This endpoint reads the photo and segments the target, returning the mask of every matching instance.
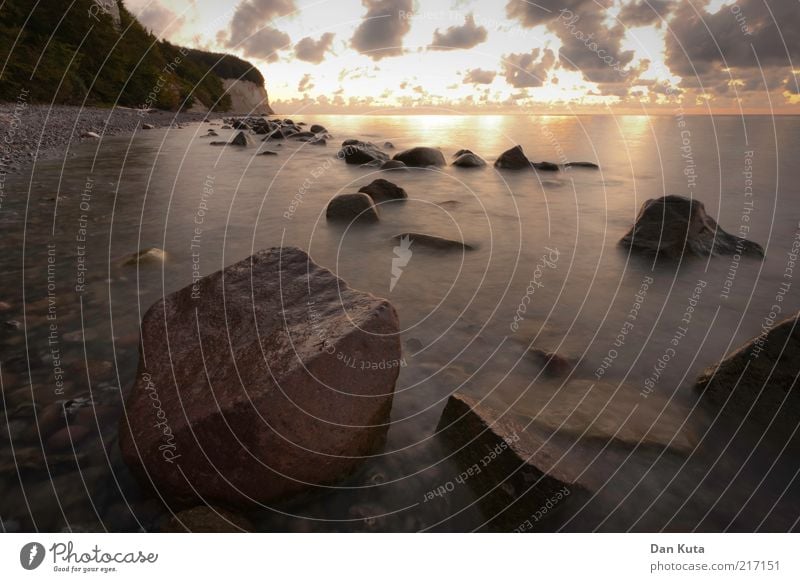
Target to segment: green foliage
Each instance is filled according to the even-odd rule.
[[[29,101],[61,104],[118,105],[133,107],[150,107],[173,110],[190,107],[195,101],[219,111],[228,111],[232,105],[230,97],[224,94],[223,78],[241,78],[263,85],[262,75],[247,62],[232,56],[181,48],[159,40],[142,26],[119,2],[121,22],[118,30],[109,16],[93,8],[94,0],[76,0],[70,3],[62,0],[6,0],[0,3],[0,101],[15,101],[24,90]]]

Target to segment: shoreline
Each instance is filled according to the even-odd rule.
[[[20,101],[0,103],[0,174],[16,174],[31,166],[34,162],[50,159],[64,153],[71,144],[93,140],[97,137],[81,137],[89,131],[103,136],[130,135],[144,124],[151,124],[155,129],[207,120],[221,120],[227,113],[201,112],[177,112],[153,110],[143,114],[138,109],[122,108],[83,107],[68,105],[49,106]]]

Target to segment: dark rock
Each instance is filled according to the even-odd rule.
[[[511,170],[528,169],[531,167],[531,163],[525,155],[521,146],[518,145],[502,153],[499,158],[495,161],[494,166],[500,169],[513,169]]]
[[[481,167],[486,166],[486,162],[482,158],[471,152],[467,152],[462,154],[455,159],[452,164],[454,166],[466,168],[470,168]]]
[[[387,180],[378,178],[369,184],[360,188],[359,192],[367,194],[376,202],[387,200],[407,199],[407,192],[401,187]]]
[[[121,424],[119,441],[123,458],[144,485],[150,482],[168,502],[189,503],[199,500],[231,506],[265,503],[339,481],[384,443],[398,367],[387,364],[401,359],[398,317],[388,301],[354,290],[299,249],[288,247],[265,250],[163,298],[148,310],[142,321],[142,358]],[[355,360],[369,366],[348,365]]]
[[[415,147],[399,153],[393,156],[393,159],[403,162],[406,166],[413,167],[445,166],[446,162],[444,156],[440,150],[429,147]]]
[[[558,165],[554,163],[550,162],[542,161],[544,162],[536,162],[531,164],[536,170],[543,171],[551,171],[555,172],[560,170]]]
[[[59,430],[52,434],[46,441],[46,446],[48,451],[59,452],[72,450],[73,446],[77,447],[91,432],[89,428],[82,426],[72,425]]]
[[[338,157],[345,160],[347,164],[360,164],[376,163],[381,164],[388,160],[388,156],[383,152],[373,143],[352,139],[343,141],[341,150],[338,153]]]
[[[329,220],[338,220],[368,222],[375,222],[379,220],[377,208],[374,204],[372,199],[369,195],[360,192],[353,194],[343,194],[335,196],[328,204],[325,217]]]
[[[277,152],[272,151],[268,150],[266,150],[257,154],[257,155],[264,156],[276,156],[278,155]]]
[[[311,145],[321,146],[325,146],[328,144],[327,143],[326,139],[319,137],[318,137],[307,142]]]
[[[395,147],[393,143],[388,141],[387,141],[383,143],[385,149],[394,149]]]
[[[254,531],[253,525],[244,517],[224,509],[206,506],[200,506],[179,512],[171,517],[161,528],[162,533],[237,533]]]
[[[581,168],[595,169],[599,169],[599,165],[591,162],[569,162],[564,165],[570,168],[574,167]]]
[[[316,124],[315,124],[310,127],[310,131],[315,134],[322,133],[328,133],[327,129],[323,126]]]
[[[230,145],[246,147],[251,145],[252,143],[248,135],[243,131],[241,131],[231,140]]]
[[[763,257],[763,248],[756,243],[731,235],[720,228],[714,219],[707,215],[702,202],[676,195],[670,195],[661,198],[647,200],[642,206],[632,228],[621,240],[621,244],[634,250],[665,257],[678,258],[686,251],[699,256],[706,256],[714,254],[737,254]]]
[[[400,161],[396,160],[386,160],[380,167],[381,170],[392,170],[403,169],[407,168],[406,164]]]
[[[719,363],[706,369],[698,379],[696,389],[701,393],[703,400],[724,414],[738,420],[746,417],[765,431],[769,425],[780,434],[791,433],[797,425],[800,414],[800,385],[797,380],[800,373],[800,312],[749,341]]]
[[[394,240],[400,240],[408,236],[417,249],[421,247],[439,250],[458,250],[467,251],[474,250],[475,247],[466,243],[432,235],[417,233],[407,233],[399,234],[393,237]]]
[[[564,377],[568,375],[574,367],[574,363],[562,356],[554,352],[550,352],[540,349],[531,349],[528,353],[542,368],[544,373],[552,377]]]
[[[155,126],[153,124],[147,123],[143,123],[142,125],[142,129],[145,130],[150,130],[155,129]]]
[[[467,471],[477,465],[479,471],[465,480],[474,492],[491,531],[516,531],[535,515],[542,514],[545,507],[553,509],[544,511],[544,519],[553,519],[570,504],[580,507],[581,499],[587,498],[589,492],[580,480],[580,470],[563,462],[563,449],[551,438],[525,418],[493,410],[464,395],[457,393],[449,398],[438,425],[437,434],[454,454],[460,470]]]
[[[463,155],[467,154],[471,154],[476,155],[469,149],[460,149],[453,154],[453,157],[456,158],[460,157]]]
[[[293,140],[294,139],[306,138],[313,139],[317,137],[315,132],[307,131],[301,131],[296,133],[295,133],[291,136]]]

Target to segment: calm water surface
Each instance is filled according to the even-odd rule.
[[[556,426],[578,406],[585,424],[602,437],[621,429],[631,439],[669,443],[693,454],[659,454],[637,449],[616,452],[593,443],[573,449],[567,462],[582,466],[599,493],[584,509],[555,526],[567,529],[650,530],[790,529],[800,513],[794,464],[778,449],[713,438],[707,430],[715,414],[700,407],[692,388],[698,373],[756,334],[775,304],[784,318],[800,309],[799,287],[781,288],[792,245],[800,230],[796,152],[800,144],[800,117],[687,117],[682,128],[675,117],[384,116],[315,116],[293,120],[324,124],[335,136],[324,148],[286,140],[273,156],[253,156],[255,149],[209,148],[205,123],[80,144],[62,158],[38,163],[33,171],[7,178],[0,222],[4,231],[3,299],[10,304],[2,337],[3,390],[6,397],[24,388],[40,407],[66,398],[91,397],[104,410],[88,423],[95,431],[72,456],[51,460],[47,470],[25,470],[18,481],[7,433],[1,441],[0,519],[20,529],[133,529],[154,527],[166,512],[137,487],[119,459],[115,436],[120,404],[132,384],[137,364],[138,323],[149,306],[163,295],[267,247],[295,244],[355,287],[390,299],[400,313],[406,365],[400,372],[387,447],[340,488],[251,516],[262,530],[473,530],[485,520],[466,486],[443,498],[424,502],[425,493],[451,480],[459,471],[434,433],[444,402],[455,389]],[[764,261],[718,257],[655,265],[617,245],[645,200],[669,193],[695,196],[732,235],[747,225],[747,236],[767,249]],[[383,172],[346,164],[335,157],[340,141],[352,137],[395,144],[397,151],[417,145],[439,146],[447,158],[464,146],[491,161],[517,143],[533,161],[597,161],[602,169],[542,173],[453,168]],[[379,176],[405,187],[409,201],[382,205],[379,225],[349,228],[325,222],[325,205],[335,194],[353,192]],[[412,231],[462,239],[478,250],[441,255],[417,248],[394,289],[389,290],[395,234]],[[42,446],[25,406],[7,422],[14,449],[35,458]],[[555,351],[580,361],[569,379],[548,379],[527,352],[532,347]],[[118,258],[149,246],[166,250],[166,263],[137,269],[117,266]],[[653,374],[678,333],[674,355]],[[746,179],[752,179],[754,197],[745,198]],[[638,300],[635,320],[627,317]]]

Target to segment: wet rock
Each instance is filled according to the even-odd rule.
[[[295,133],[291,136],[293,140],[294,139],[313,139],[317,137],[315,133],[310,131],[301,131],[296,133]]]
[[[88,131],[81,134],[82,139],[83,138],[100,139],[101,136],[98,133],[90,131]]]
[[[120,427],[120,446],[124,460],[144,485],[151,479],[159,492],[171,501],[186,503],[202,498],[207,502],[233,506],[268,502],[337,481],[359,466],[361,456],[370,455],[384,443],[398,367],[348,365],[352,361],[377,363],[401,359],[397,313],[388,301],[354,290],[299,249],[288,247],[263,251],[163,298],[149,309],[142,322],[142,358]]]
[[[4,301],[0,301],[0,312],[2,312],[7,311],[11,309],[11,305],[8,302]]]
[[[317,124],[313,124],[310,128],[310,130],[313,134],[324,133],[328,133],[327,129],[323,126]]]
[[[123,266],[136,266],[155,265],[163,263],[166,258],[166,253],[161,249],[155,247],[151,247],[128,256],[118,261],[119,264]]]
[[[244,517],[224,509],[205,506],[200,506],[179,512],[170,518],[161,528],[162,533],[237,533],[253,531],[253,525]]]
[[[307,142],[311,145],[320,146],[327,146],[327,142],[325,138],[318,137],[310,140]]]
[[[155,129],[155,126],[153,124],[147,123],[143,123],[142,125],[142,129],[145,130],[150,130]]]
[[[543,161],[544,162],[536,162],[531,165],[537,170],[541,171],[556,172],[560,170],[559,166],[555,163]]]
[[[395,147],[393,143],[389,141],[385,141],[387,142],[384,142],[383,147],[386,149],[394,149]]]
[[[388,155],[383,152],[373,143],[352,139],[343,141],[341,150],[338,153],[338,157],[345,160],[346,164],[356,164],[360,165],[372,163],[382,164],[388,159]]]
[[[22,328],[22,324],[20,321],[16,320],[8,320],[4,322],[4,326],[8,329],[14,330],[18,330]]]
[[[278,155],[277,152],[272,151],[268,150],[266,150],[257,154],[257,155],[262,156],[276,156]]]
[[[521,146],[518,145],[502,153],[494,163],[494,167],[501,169],[510,169],[514,170],[527,169],[531,168],[531,163],[525,155]]]
[[[231,140],[230,145],[246,147],[252,145],[252,143],[248,135],[243,131],[239,131],[235,137]]]
[[[467,152],[460,155],[453,161],[452,165],[457,167],[470,168],[481,167],[486,166],[486,162],[482,158],[471,152]]]
[[[731,235],[720,228],[714,219],[707,215],[703,203],[697,200],[675,195],[671,195],[660,198],[647,200],[642,206],[632,228],[620,241],[622,245],[639,252],[672,258],[680,257],[686,252],[699,256],[706,256],[716,254],[736,254],[763,257],[763,248],[756,243]]]
[[[406,191],[401,187],[387,180],[378,178],[369,184],[360,188],[359,192],[367,194],[376,202],[391,200],[405,199],[408,197]]]
[[[545,374],[551,377],[564,377],[568,375],[574,367],[574,363],[568,359],[554,352],[550,352],[536,348],[528,351],[529,356],[541,366]]]
[[[77,447],[80,443],[90,435],[90,429],[84,426],[72,425],[59,430],[54,433],[47,439],[46,444],[47,450],[55,452],[60,452],[71,451],[73,447]]]
[[[460,470],[467,471],[474,469],[465,481],[474,492],[488,524],[487,529],[494,531],[514,531],[549,504],[562,492],[559,503],[545,517],[550,520],[570,504],[581,506],[579,500],[588,497],[588,490],[580,480],[580,467],[569,466],[562,462],[562,448],[531,424],[529,419],[491,409],[460,393],[450,396],[440,419],[436,433],[454,455]]]
[[[475,247],[462,241],[457,241],[433,235],[412,232],[395,235],[392,239],[398,241],[406,237],[410,238],[415,248],[426,248],[444,251],[458,250],[465,251],[470,251],[475,249]]]
[[[379,218],[377,207],[375,206],[371,197],[364,193],[360,192],[353,194],[340,194],[333,198],[329,203],[326,210],[326,218],[329,220],[337,220],[367,222],[377,222]]]
[[[218,137],[219,135],[217,132],[212,129],[209,129],[207,135],[205,136],[210,137]]]
[[[232,129],[232,126],[228,124],[225,124],[221,126],[221,129]]]
[[[384,170],[392,170],[403,169],[407,168],[406,164],[400,161],[396,160],[388,160],[383,162],[379,169]]]
[[[415,147],[399,153],[392,158],[402,162],[407,166],[412,167],[446,166],[446,162],[444,156],[441,151],[435,148],[427,147]]]
[[[589,162],[569,162],[565,164],[565,167],[572,168],[580,168],[595,169],[599,169],[599,165],[595,163]]]
[[[738,419],[746,418],[765,431],[769,426],[779,434],[787,434],[794,430],[800,417],[800,385],[797,381],[800,365],[800,312],[749,341],[719,363],[706,369],[697,380],[696,388],[701,394],[704,401],[716,410],[722,409],[723,416]]]
[[[453,156],[455,158],[461,157],[463,155],[468,154],[477,155],[469,149],[460,149],[454,153]]]

